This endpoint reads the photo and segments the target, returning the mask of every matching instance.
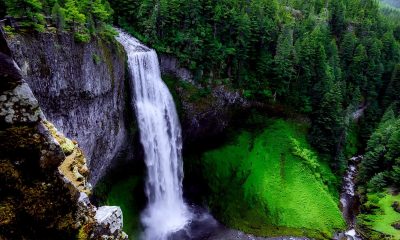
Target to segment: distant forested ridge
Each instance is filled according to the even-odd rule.
[[[400,1],[398,0],[381,0],[382,2],[397,8],[400,8]]]

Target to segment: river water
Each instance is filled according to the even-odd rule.
[[[356,156],[349,159],[348,163],[348,167],[343,179],[342,192],[341,190],[340,200],[341,208],[343,216],[346,221],[348,228],[346,232],[338,233],[335,235],[335,239],[343,239],[347,238],[347,240],[362,240],[362,239],[355,229],[356,216],[358,212],[359,202],[358,197],[356,193],[356,188],[355,179],[357,175],[357,170],[358,172],[357,166],[360,162],[364,156]]]

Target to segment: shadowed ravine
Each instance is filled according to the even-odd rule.
[[[341,208],[343,216],[346,221],[348,228],[346,232],[342,233],[338,233],[335,237],[335,239],[361,240],[363,240],[356,231],[355,226],[356,216],[359,203],[358,202],[358,197],[355,191],[356,191],[355,179],[357,175],[357,166],[360,162],[364,156],[356,156],[349,159],[348,167],[343,179],[342,194],[341,192],[340,198]]]

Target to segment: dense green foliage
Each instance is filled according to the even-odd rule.
[[[6,13],[11,16],[17,18],[20,27],[29,28],[33,28],[39,31],[45,31],[45,27],[49,24],[53,25],[60,31],[64,30],[73,32],[77,41],[85,42],[89,41],[91,36],[98,33],[108,35],[112,34],[113,31],[107,23],[109,23],[113,12],[107,0],[36,0],[0,0],[0,7],[3,3],[5,6]]]
[[[374,132],[369,140],[366,153],[361,165],[359,177],[361,181],[365,183],[369,191],[374,192],[380,191],[387,187],[400,187],[399,182],[400,184],[400,117],[398,108],[393,104],[385,113],[378,127]]]
[[[134,193],[134,189],[138,187],[140,180],[136,175],[127,179],[112,184],[111,189],[108,189],[107,194],[107,199],[103,204],[111,206],[120,206],[123,213],[124,223],[123,229],[133,240],[137,236],[139,236],[140,226],[141,228],[140,219],[140,209],[137,207],[140,206]]]
[[[400,202],[400,195],[393,195],[385,191],[384,193],[369,193],[367,196],[367,201],[362,205],[363,210],[363,214],[361,214],[357,217],[359,225],[366,235],[368,235],[368,239],[375,239],[379,240],[386,239],[400,239],[400,231],[395,229],[393,226],[394,223],[398,223],[400,220],[400,212],[396,211],[392,205],[395,201]]]
[[[381,120],[377,128],[373,133],[368,141],[366,152],[363,160],[361,161],[360,170],[358,177],[360,185],[359,191],[362,193],[361,202],[361,213],[358,217],[358,224],[364,232],[368,239],[384,239],[383,234],[394,236],[394,239],[400,239],[400,231],[395,229],[393,225],[400,220],[400,213],[395,211],[392,206],[394,202],[399,200],[399,196],[396,193],[400,187],[400,115],[398,102],[391,105],[387,110]],[[399,94],[397,86],[399,82],[397,78],[398,71],[396,66],[389,89],[387,96],[394,100],[398,99]]]
[[[194,71],[198,82],[206,86],[218,84],[226,84],[241,90],[244,96],[258,101],[279,102],[292,107],[295,111],[309,115],[313,125],[309,140],[316,149],[332,159],[330,165],[339,172],[343,169],[345,153],[343,149],[349,135],[352,112],[362,106],[369,106],[361,123],[362,128],[361,135],[365,142],[378,122],[385,108],[390,104],[383,100],[387,88],[395,65],[400,61],[400,47],[399,43],[400,21],[396,21],[398,14],[382,10],[380,4],[374,0],[337,0],[333,1],[317,0],[308,1],[300,0],[260,0],[254,1],[240,0],[208,1],[188,0],[111,0],[110,2],[116,13],[114,18],[117,23],[159,51],[176,55],[183,65]]]
[[[143,176],[118,172],[111,172],[106,175],[96,186],[94,190],[94,194],[96,198],[100,203],[100,205],[117,206],[121,207],[123,214],[123,231],[129,235],[130,239],[136,239],[140,234],[141,225],[140,220],[140,211],[143,206],[143,202],[144,193],[141,179]]]
[[[306,139],[307,130],[303,124],[281,120],[272,120],[263,130],[254,132],[244,131],[222,146],[204,153],[200,160],[204,170],[208,184],[212,192],[210,202],[211,206],[221,220],[229,225],[245,231],[267,236],[276,235],[288,235],[313,236],[319,239],[328,238],[332,235],[334,229],[341,229],[345,226],[338,205],[338,195],[335,184],[338,180],[332,173],[326,162],[322,160],[309,146]]]

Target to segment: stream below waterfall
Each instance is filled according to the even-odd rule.
[[[337,233],[335,236],[335,239],[340,240],[344,239],[351,240],[363,240],[357,232],[356,233],[355,227],[356,215],[358,214],[359,202],[358,195],[357,197],[356,190],[355,179],[357,175],[358,171],[358,167],[357,166],[360,162],[364,156],[360,156],[351,157],[348,162],[348,166],[345,174],[343,178],[342,189],[340,196],[340,200],[341,208],[343,216],[346,221],[348,228],[346,232]]]

